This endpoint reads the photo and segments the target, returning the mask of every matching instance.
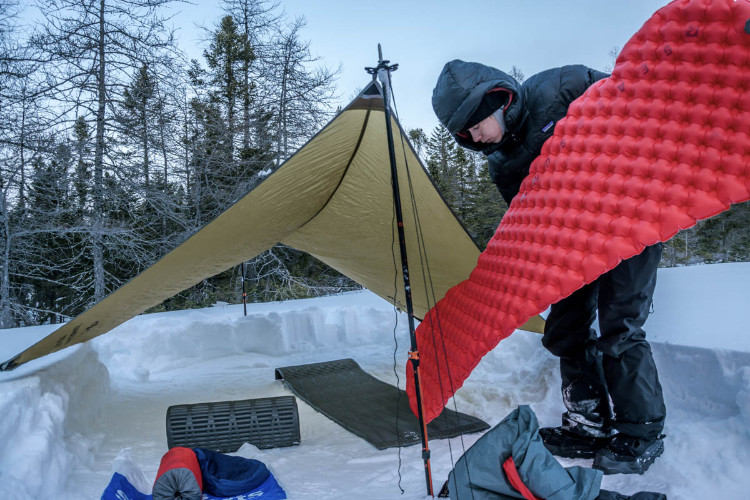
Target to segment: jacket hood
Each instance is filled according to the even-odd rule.
[[[514,78],[499,70],[479,63],[454,60],[445,65],[439,77],[432,96],[432,106],[438,118],[454,137],[460,145],[474,150],[486,152],[496,149],[497,145],[473,142],[470,135],[464,134],[467,124],[489,90],[499,88],[508,91],[511,95],[509,103],[504,112],[508,135],[512,134],[520,124],[522,118],[524,97],[520,85]]]

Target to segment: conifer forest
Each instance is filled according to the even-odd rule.
[[[201,59],[189,59],[178,45],[169,20],[170,0],[48,0],[35,4],[39,14],[30,20],[17,0],[0,0],[0,329],[67,321],[117,289],[208,223],[265,178],[335,115],[337,96],[354,90],[336,88],[338,70],[312,55],[303,18],[290,18],[279,4],[269,0],[222,0],[223,17],[207,21]],[[159,305],[155,311],[241,302],[244,289],[250,302],[317,296],[359,288],[357,284],[309,256],[280,244],[243,265],[204,281]],[[482,249],[507,208],[488,176],[485,158],[458,147],[444,126],[428,131],[409,129],[408,137],[447,202]],[[750,256],[750,206],[746,203],[679,233],[665,247],[663,266],[748,260]],[[515,66],[510,73],[521,81],[524,75]]]

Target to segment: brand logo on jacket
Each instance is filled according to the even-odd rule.
[[[546,133],[554,124],[554,121],[550,121],[549,123],[542,128],[542,132]]]

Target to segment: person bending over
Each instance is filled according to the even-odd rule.
[[[656,366],[643,329],[651,305],[662,248],[661,243],[645,248],[641,254],[623,261],[616,267],[552,306],[541,343],[560,360],[564,411],[561,426],[539,429],[546,448],[558,456],[574,458],[594,458],[594,467],[609,473],[643,473],[663,451],[663,430],[666,412]],[[518,192],[533,160],[540,154],[543,143],[553,134],[554,125],[566,115],[568,106],[592,84],[609,75],[580,65],[572,65],[546,70],[529,78],[522,85],[504,72],[479,63],[454,60],[444,66],[433,92],[432,103],[436,115],[461,146],[487,155],[490,177],[508,205]],[[598,313],[600,335],[591,327]]]

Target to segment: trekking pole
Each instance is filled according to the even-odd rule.
[[[368,73],[372,75],[374,80],[378,76],[382,82],[387,139],[391,172],[393,195],[399,241],[405,297],[411,343],[409,357],[413,371],[422,444],[422,456],[424,463],[427,488],[428,494],[434,498],[430,462],[430,454],[426,424],[424,420],[421,395],[419,372],[419,353],[416,339],[411,291],[401,201],[391,121],[389,94],[390,73],[398,68],[398,64],[390,65],[388,60],[383,60],[381,45],[378,44],[379,61],[377,68],[365,68]]]
[[[247,298],[245,280],[245,264],[244,261],[241,265],[241,272],[242,294],[242,299],[244,311],[244,316],[247,316]]]

